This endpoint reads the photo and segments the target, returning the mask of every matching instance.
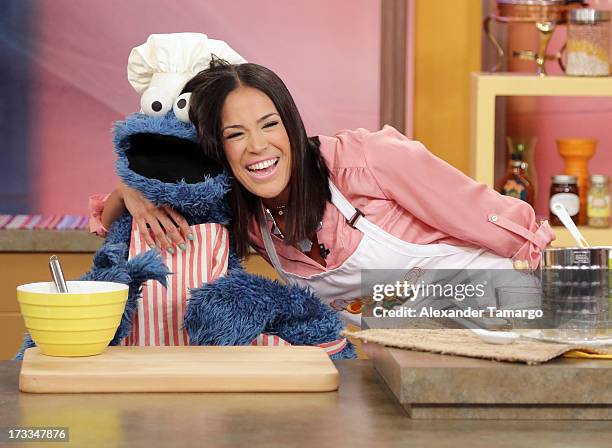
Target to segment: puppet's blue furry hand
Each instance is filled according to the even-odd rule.
[[[304,291],[294,303],[282,303],[286,307],[279,312],[276,319],[270,324],[277,332],[279,336],[293,345],[315,345],[339,339],[344,326],[337,313],[314,297],[309,292]],[[298,312],[293,311],[295,308],[299,308]]]
[[[341,333],[344,326],[337,313],[328,306],[323,303],[309,291],[303,288],[291,287],[291,295],[278,303],[279,308],[276,319],[270,325],[280,337],[293,345],[317,345],[335,341],[342,338]],[[352,359],[357,357],[353,345],[347,341],[347,345],[341,352],[331,355],[331,359]]]
[[[132,286],[137,287],[147,280],[156,280],[166,286],[166,277],[169,272],[160,255],[156,251],[150,250],[138,255],[128,261],[128,246],[124,243],[107,244],[100,248],[94,257],[94,265],[91,271],[82,276],[79,280],[105,281],[122,283]]]
[[[166,279],[169,272],[167,267],[158,252],[150,250],[136,256],[125,263],[125,268],[130,278],[129,286],[128,297],[120,324],[113,339],[109,345],[118,345],[129,333],[132,326],[132,320],[138,306],[138,301],[141,296],[143,283],[149,280],[157,280],[165,287],[167,286]]]
[[[156,280],[166,287],[166,279],[169,272],[159,253],[151,249],[128,260],[128,246],[124,243],[107,243],[94,255],[94,267],[79,280],[105,281],[121,283],[129,285],[128,297],[121,321],[114,337],[109,345],[118,345],[131,329],[133,316],[136,311],[143,283],[149,280]]]
[[[123,243],[109,244],[107,243],[98,250],[94,256],[93,268],[79,279],[85,281],[103,281],[116,282],[126,284],[130,284],[131,278],[126,268],[126,263],[128,252],[128,246]]]
[[[167,285],[166,278],[170,272],[159,253],[154,250],[149,250],[136,256],[126,263],[126,268],[131,280],[132,285],[136,284],[140,285],[149,280],[158,280],[165,288]]]
[[[263,332],[278,333],[280,337],[295,345],[314,345],[339,339],[343,326],[337,314],[306,289],[296,286],[287,286],[275,281],[241,271],[235,271],[230,274],[193,290],[185,315],[184,323],[192,345],[246,345]]]
[[[269,322],[274,316],[276,311],[275,304],[278,289],[283,287],[279,284],[267,284],[264,278],[254,276],[243,271],[236,271],[231,274],[220,278],[199,288],[192,289],[184,320],[185,327],[189,335],[191,345],[244,345],[248,344],[266,329]]]

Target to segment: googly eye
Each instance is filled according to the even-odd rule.
[[[141,98],[141,108],[144,114],[151,116],[163,116],[172,108],[173,100],[172,95],[162,89],[154,87],[151,87],[145,91]]]
[[[183,122],[188,123],[190,122],[189,115],[189,103],[191,95],[191,92],[187,92],[182,94],[178,97],[174,103],[173,108],[174,113],[177,118],[178,119]]]

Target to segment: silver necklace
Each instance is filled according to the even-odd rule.
[[[284,236],[277,224],[274,218],[274,216],[270,209],[266,208],[265,209],[268,220],[272,222],[272,233],[282,239],[284,239]],[[304,238],[304,239],[298,242],[297,244],[302,252],[310,252],[314,243],[308,238]],[[287,206],[280,206],[272,208],[277,212],[279,216],[281,216],[286,213]],[[322,223],[320,221],[316,231],[319,231],[322,227]]]
[[[286,205],[280,205],[282,206],[278,206],[272,207],[272,211],[273,210],[280,216],[286,215],[287,207]]]

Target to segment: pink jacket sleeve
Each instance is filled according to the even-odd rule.
[[[108,231],[103,225],[101,219],[102,212],[106,201],[111,194],[97,194],[89,197],[89,229],[91,233],[94,233],[101,237],[106,237]]]
[[[533,208],[526,202],[500,194],[482,183],[478,183],[449,164],[435,156],[420,143],[409,139],[390,126],[385,126],[380,132],[362,134],[366,162],[384,195],[396,202],[420,220],[460,240],[491,250],[499,255],[517,260],[527,260],[533,270],[540,264],[541,252],[556,237],[546,220],[537,224]]]

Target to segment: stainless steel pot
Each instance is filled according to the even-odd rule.
[[[543,295],[543,308],[549,319],[550,328],[568,328],[582,331],[585,338],[594,335],[596,329],[609,322],[610,304],[610,277],[609,260],[612,247],[595,247],[591,248],[549,248],[544,251],[541,266],[541,280]]]

